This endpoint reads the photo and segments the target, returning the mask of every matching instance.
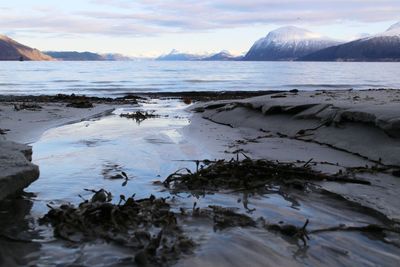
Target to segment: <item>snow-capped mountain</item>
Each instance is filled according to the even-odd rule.
[[[169,54],[163,55],[157,58],[156,60],[173,61],[183,61],[200,60],[205,57],[204,55],[200,55],[192,54],[181,52],[177,50],[173,49]]]
[[[0,60],[33,60],[37,61],[48,60],[54,60],[49,56],[44,54],[38,50],[29,47],[21,44],[10,38],[4,35],[0,35]]]
[[[353,41],[340,45],[321,50],[301,58],[300,60],[311,61],[400,61],[400,22],[388,28],[385,32],[369,36],[368,37]]]
[[[387,31],[386,31],[383,33],[375,35],[377,37],[400,37],[400,22],[398,22],[388,28]]]
[[[206,57],[201,60],[205,61],[235,61],[240,60],[244,57],[242,56],[237,56],[233,55],[228,51],[224,50],[220,52],[212,55],[208,57]]]
[[[340,44],[339,42],[316,33],[300,28],[292,26],[287,26],[272,31],[264,38],[259,39],[251,48],[245,56],[243,60],[254,61],[265,61],[269,60],[273,61],[282,60],[295,60],[303,56],[328,47]]]

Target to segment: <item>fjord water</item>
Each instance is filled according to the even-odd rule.
[[[100,96],[118,96],[127,93],[149,92],[192,91],[277,90],[285,90],[297,88],[302,90],[337,89],[400,88],[400,69],[398,63],[365,63],[343,62],[211,62],[189,61],[185,62],[161,61],[101,61],[97,62],[0,62],[0,94],[35,94],[33,95],[63,93],[68,94],[75,93]]]

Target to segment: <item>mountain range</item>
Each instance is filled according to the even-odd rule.
[[[54,58],[55,59],[63,61],[98,61],[105,60],[100,54],[89,52],[64,51],[61,52],[57,51],[45,51],[44,53]]]
[[[310,31],[306,29],[290,26],[282,27],[270,32],[264,37],[256,41],[244,56],[234,56],[227,51],[223,51],[213,54],[206,54],[200,55],[180,52],[174,49],[170,53],[155,58],[155,60],[166,61],[238,61],[242,60],[247,61],[400,61],[400,21],[387,29],[385,32],[348,42],[344,42],[332,39]],[[0,60],[53,60],[82,61],[104,61],[137,60],[137,58],[126,57],[120,54],[100,54],[89,52],[63,51],[49,51],[43,53],[36,49],[23,45],[4,35],[0,35]]]
[[[202,61],[239,61],[243,59],[243,56],[237,56],[233,55],[228,51],[224,50],[220,52],[204,58],[202,58]]]
[[[157,58],[156,59],[156,60],[167,61],[235,61],[240,60],[243,58],[240,56],[236,56],[232,55],[229,51],[224,50],[218,53],[212,54],[204,54],[202,55],[179,52],[180,51],[173,49],[169,54],[163,55]]]
[[[44,53],[52,57],[57,60],[62,61],[125,61],[134,60],[134,58],[129,57],[119,54],[110,53],[106,54],[101,54],[90,52],[65,51],[45,51]]]

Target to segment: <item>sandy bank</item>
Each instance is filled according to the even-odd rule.
[[[5,135],[3,135],[3,139],[5,139],[21,143],[31,143],[38,139],[42,133],[49,129],[66,124],[72,123],[104,115],[113,111],[115,107],[111,105],[103,104],[95,105],[93,108],[85,109],[69,107],[62,103],[50,103],[40,104],[40,109],[31,110],[27,109],[16,111],[14,108],[15,103],[0,103],[0,129],[6,129]]]
[[[400,188],[400,180],[397,176],[400,164],[400,90],[369,90],[367,91],[326,91],[287,93],[281,93],[240,100],[207,102],[195,104],[190,109],[197,112],[192,121],[194,122],[187,131],[201,139],[206,140],[212,146],[219,146],[229,152],[242,151],[253,158],[262,158],[283,161],[297,161],[305,163],[310,160],[311,167],[330,173],[347,172],[352,176],[370,181],[372,186],[360,185],[348,185],[326,182],[320,184],[325,189],[384,214],[389,218],[400,221],[400,208],[398,204],[398,188]],[[223,143],[230,149],[223,148]],[[209,120],[203,123],[202,118]],[[383,168],[379,172],[376,168]],[[195,124],[203,126],[198,128]],[[202,132],[196,135],[196,131]]]
[[[322,144],[353,153],[374,161],[389,165],[395,165],[400,166],[400,90],[369,90],[367,91],[326,91],[291,93],[281,93],[268,96],[263,96],[235,101],[220,101],[196,105],[193,109],[202,112],[204,118],[233,127],[245,127],[274,133],[278,136],[298,140]]]

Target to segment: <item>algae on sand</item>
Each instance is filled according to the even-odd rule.
[[[179,259],[180,254],[191,252],[194,244],[189,238],[185,236],[181,228],[178,224],[176,214],[170,211],[170,206],[164,198],[157,198],[153,196],[135,201],[134,196],[127,198],[121,194],[119,204],[111,203],[112,197],[110,193],[102,189],[95,192],[91,200],[85,200],[77,206],[64,204],[57,208],[49,206],[50,210],[44,217],[40,219],[40,223],[45,224],[51,224],[54,229],[54,235],[70,242],[77,243],[91,241],[98,239],[102,239],[109,242],[113,242],[131,248],[135,254],[134,260],[137,264],[145,266],[149,264],[160,266],[166,265]]]
[[[313,170],[305,165],[301,166],[297,166],[293,163],[280,163],[275,161],[261,160],[253,160],[247,157],[243,160],[235,159],[228,161],[224,160],[212,161],[202,161],[203,165],[193,174],[189,169],[182,169],[168,176],[163,183],[163,185],[175,192],[184,191],[214,191],[230,189],[237,190],[245,190],[261,188],[267,185],[276,185],[293,187],[297,189],[305,190],[309,182],[316,181],[329,181],[364,184],[369,185],[368,181],[350,178],[339,174],[335,175],[328,175]],[[199,166],[200,160],[195,163]]]

